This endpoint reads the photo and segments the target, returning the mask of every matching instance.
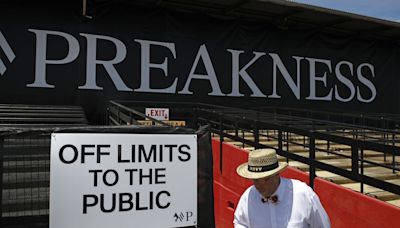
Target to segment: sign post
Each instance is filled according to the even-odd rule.
[[[50,196],[50,228],[83,227],[87,228],[132,227],[146,227],[153,228],[191,226],[197,225],[197,135],[161,134],[105,134],[59,133],[52,134],[51,149]]]

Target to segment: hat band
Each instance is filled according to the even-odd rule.
[[[253,172],[263,172],[272,170],[279,167],[279,166],[278,162],[275,163],[270,165],[264,166],[251,166],[249,165],[248,167],[248,171]]]

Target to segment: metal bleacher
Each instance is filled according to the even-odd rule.
[[[0,227],[30,227],[36,227],[37,224],[47,224],[48,220],[49,196],[50,156],[50,133],[57,128],[64,127],[83,126],[88,124],[82,107],[70,106],[38,105],[4,104],[0,104],[0,130],[1,128],[0,146],[0,216],[2,223]],[[13,226],[12,223],[24,225]]]
[[[21,127],[44,126],[59,126],[64,125],[66,126],[71,125],[75,126],[80,125],[86,125],[87,121],[84,112],[82,108],[78,106],[66,106],[44,105],[34,105],[12,104],[0,104],[0,127]]]
[[[208,125],[214,136],[222,142],[229,143],[247,150],[266,147],[277,149],[281,160],[286,160],[290,166],[297,168],[310,174],[310,185],[312,186],[315,177],[320,177],[353,190],[387,202],[400,207],[400,165],[400,133],[398,128],[400,120],[396,115],[369,115],[343,114],[303,111],[273,110],[253,110],[194,103],[111,102],[109,112],[110,123],[114,125],[135,124],[139,120],[147,117],[143,114],[145,107],[168,107],[170,111],[170,118],[185,119],[187,126],[195,128],[201,125]]]

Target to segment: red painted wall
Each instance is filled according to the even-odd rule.
[[[364,195],[319,178],[316,178],[314,182],[314,188],[331,219],[332,227],[372,228],[400,227],[400,208],[394,206],[379,200]]]
[[[350,227],[355,228],[376,228],[397,227],[399,223],[400,208],[391,205],[345,188],[316,177],[314,184],[314,190],[318,195],[330,218],[333,228],[346,228]],[[240,164],[247,161],[247,151],[241,149],[231,145],[224,143],[222,149],[222,174],[220,164],[221,157],[220,150],[220,144],[218,140],[212,140],[214,167],[214,191],[215,199],[214,201],[216,225],[217,228],[226,228],[233,227],[233,214],[241,194],[246,188],[252,184],[251,181],[242,178],[236,174],[236,167]],[[298,179],[309,184],[309,175],[294,168],[288,167],[281,175],[288,178]]]

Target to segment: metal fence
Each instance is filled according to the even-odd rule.
[[[388,170],[394,174],[399,172],[400,168],[396,159],[400,154],[400,132],[396,129],[380,128],[368,125],[357,125],[309,118],[256,111],[252,110],[194,103],[142,102],[110,102],[109,117],[114,116],[119,124],[132,124],[125,119],[118,118],[118,113],[123,113],[131,119],[138,120],[146,117],[143,113],[145,107],[170,107],[170,116],[184,116],[178,113],[183,112],[188,116],[187,121],[191,122],[190,126],[195,127],[203,125],[209,125],[212,132],[219,136],[220,142],[231,141],[240,142],[239,146],[258,148],[268,147],[277,149],[278,154],[292,160],[305,164],[310,174],[310,184],[313,185],[317,170],[324,170],[360,183],[360,191],[364,192],[364,185],[372,186],[395,194],[400,195],[400,186],[396,184],[365,173],[364,170],[368,167],[379,167]],[[348,166],[330,164],[318,158],[321,153],[330,156],[336,156],[346,161]],[[371,154],[384,157],[384,161],[380,163],[365,154]],[[301,146],[306,153],[300,155],[295,152]],[[343,149],[337,150],[334,145],[340,145]],[[223,166],[223,160],[219,166]],[[274,140],[273,144],[269,143]]]
[[[14,227],[23,226],[29,223],[32,226],[46,227],[48,222],[49,206],[50,150],[50,133],[54,128],[49,129],[41,129],[40,131],[7,129],[1,129],[0,152],[0,195],[0,209],[2,228],[7,226]]]

